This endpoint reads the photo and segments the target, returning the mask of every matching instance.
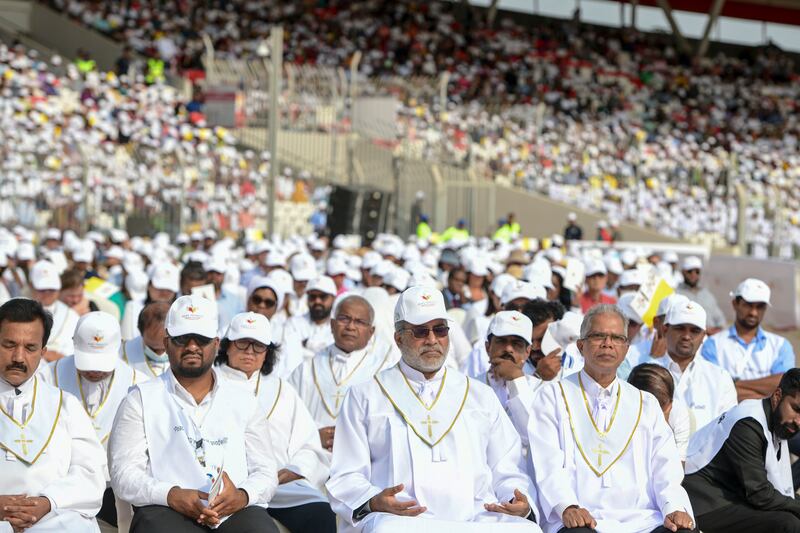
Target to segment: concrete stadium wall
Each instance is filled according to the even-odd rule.
[[[111,39],[102,35],[39,3],[32,3],[30,15],[29,33],[32,38],[67,58],[74,59],[78,48],[83,48],[89,51],[97,63],[99,68],[105,70],[113,70],[114,64],[121,54],[123,46]]]
[[[797,263],[772,259],[761,259],[723,255],[713,255],[703,273],[701,280],[712,292],[716,298],[729,323],[733,323],[734,315],[729,294],[743,280],[750,277],[761,279],[771,287],[771,304],[765,316],[765,326],[769,329],[781,331],[797,329],[800,325],[800,267]]]
[[[26,32],[30,32],[30,15],[33,7],[33,3],[29,1],[19,0],[0,0],[0,17],[11,23],[20,30]]]
[[[596,234],[596,223],[605,217],[550,199],[543,195],[503,186],[496,186],[495,208],[497,217],[504,217],[508,212],[513,212],[521,226],[523,234],[534,237],[549,236],[556,233],[562,234],[567,221],[568,212],[575,212],[577,216],[577,222],[583,229],[585,239],[593,239]],[[624,240],[663,243],[677,242],[676,240],[660,234],[655,231],[622,222],[620,229]]]

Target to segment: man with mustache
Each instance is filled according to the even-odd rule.
[[[730,294],[736,318],[732,326],[713,335],[704,343],[701,353],[704,358],[728,371],[735,383],[739,401],[747,399],[760,399],[772,393],[778,385],[782,374],[795,366],[795,356],[793,348],[787,339],[774,333],[764,331],[761,326],[767,309],[770,305],[771,291],[768,285],[759,279],[747,278]]]
[[[350,388],[338,418],[330,479],[326,485],[334,511],[340,516],[340,532],[368,532],[435,531],[439,533],[539,532],[530,503],[533,489],[525,472],[519,437],[492,390],[485,385],[445,366],[449,345],[449,319],[441,291],[417,285],[403,292],[394,310],[395,342],[403,355],[400,362],[365,382]]]
[[[530,413],[527,430],[542,517],[541,522],[545,533],[660,533],[695,530],[689,497],[681,486],[683,471],[673,434],[656,399],[616,377],[628,349],[627,318],[616,305],[597,304],[584,316],[577,345],[584,359],[584,369],[557,382],[544,383],[536,392],[521,390],[520,397]]]
[[[357,295],[343,297],[337,306],[331,324],[333,342],[297,368],[288,380],[295,388],[317,423],[323,448],[331,451],[333,446],[336,420],[339,414],[345,394],[351,386],[371,379],[378,372],[396,362],[391,360],[391,346],[375,335],[374,310],[367,300]]]
[[[303,315],[291,317],[286,323],[287,333],[300,339],[304,348],[304,356],[309,359],[316,353],[333,343],[333,339],[331,331],[331,313],[334,301],[337,295],[337,289],[334,281],[330,277],[322,275],[308,282],[306,289],[306,297],[309,310]]]
[[[94,533],[99,531],[95,517],[101,507],[105,487],[106,457],[88,415],[77,399],[44,382],[36,373],[44,354],[53,322],[51,317],[37,301],[17,297],[0,306],[0,432],[0,532],[47,532]]]
[[[698,525],[705,533],[772,532],[800,532],[800,502],[795,498],[787,440],[796,435],[800,426],[800,369],[794,368],[783,374],[777,389],[768,398],[745,400],[696,433],[690,440],[684,484],[696,513]]]
[[[490,368],[488,372],[476,378],[493,388],[502,406],[505,407],[509,398],[509,387],[516,387],[515,379],[522,378],[521,386],[535,387],[538,380],[532,376],[525,374],[524,369],[530,355],[531,348],[532,322],[528,317],[517,311],[500,311],[493,318],[490,324],[485,346],[489,356]]]
[[[277,488],[276,466],[269,434],[268,421],[253,395],[221,378],[212,367],[218,348],[218,316],[215,303],[197,295],[179,297],[170,307],[166,321],[166,345],[171,367],[158,377],[134,387],[120,406],[111,434],[108,450],[112,489],[119,498],[133,505],[134,513],[130,531],[151,533],[206,532],[213,528],[220,532],[277,532],[265,508]]]
[[[693,433],[736,405],[737,401],[736,389],[730,376],[726,371],[698,356],[698,351],[705,337],[706,325],[706,310],[695,302],[689,301],[680,301],[670,307],[665,317],[665,336],[667,344],[667,356],[647,360],[668,369],[672,375],[675,385],[674,397],[681,399],[688,408],[690,432]]]

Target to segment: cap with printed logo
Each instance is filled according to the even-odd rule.
[[[313,291],[317,291],[334,296],[338,293],[334,280],[328,276],[320,276],[309,281],[306,289],[306,293]]]
[[[765,303],[770,305],[771,291],[765,282],[754,278],[748,278],[741,282],[734,291],[729,294],[731,298],[739,297],[750,303]]]
[[[443,296],[441,292],[432,288],[424,286],[414,286],[401,293],[394,310],[394,323],[403,321],[413,325],[421,325],[437,319],[450,321],[450,317],[447,313]]]
[[[61,290],[61,282],[57,267],[52,263],[43,259],[34,264],[30,273],[30,278],[33,288],[38,291],[53,290]]]
[[[170,337],[177,337],[182,335],[193,334],[211,338],[217,337],[218,326],[218,312],[216,303],[197,295],[186,295],[180,297],[173,302],[168,313],[166,323],[166,330]]]
[[[272,335],[270,322],[264,315],[252,312],[246,312],[235,315],[232,320],[224,337],[231,341],[243,339],[252,339],[266,345],[272,344]]]
[[[532,321],[525,315],[517,311],[499,311],[493,318],[488,329],[488,335],[492,335],[498,337],[513,336],[517,336],[523,339],[527,344],[531,343],[533,328]]]
[[[119,321],[108,313],[101,311],[96,311],[85,314],[78,320],[73,338],[74,348],[74,362],[77,370],[84,371],[111,372],[115,368],[119,355],[121,343],[121,333]]]
[[[706,311],[698,303],[691,301],[684,301],[671,305],[665,320],[666,324],[675,326],[685,324],[689,324],[704,330],[706,329]]]

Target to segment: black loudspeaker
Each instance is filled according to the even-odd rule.
[[[344,187],[334,187],[329,196],[328,208],[327,225],[330,236],[334,237],[340,234],[350,234],[355,233],[356,214],[358,199],[358,191]]]
[[[334,187],[329,197],[328,222],[327,226],[332,238],[340,234],[361,234],[363,244],[368,245],[374,240],[377,234],[385,230],[390,202],[393,195],[378,190],[343,187]]]
[[[362,237],[362,244],[369,246],[376,237],[377,234],[385,230],[387,215],[391,198],[391,194],[375,190],[362,192],[361,203],[361,211],[359,232]]]

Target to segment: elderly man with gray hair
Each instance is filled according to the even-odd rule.
[[[600,304],[590,309],[583,320],[577,345],[586,362],[582,370],[557,382],[547,382],[534,393],[530,390],[524,398],[531,414],[527,428],[542,518],[540,524],[545,533],[568,532],[659,533],[694,530],[695,524],[689,499],[681,485],[683,471],[673,436],[656,399],[649,393],[641,392],[617,377],[617,369],[624,360],[629,345],[626,317],[616,305]]]
[[[366,299],[357,295],[347,295],[335,304],[332,314],[331,327],[334,342],[316,353],[313,358],[307,360],[294,370],[289,379],[317,423],[323,448],[331,451],[333,446],[334,428],[345,394],[351,386],[371,379],[377,372],[394,364],[393,351],[389,343],[375,335],[374,310]]]

